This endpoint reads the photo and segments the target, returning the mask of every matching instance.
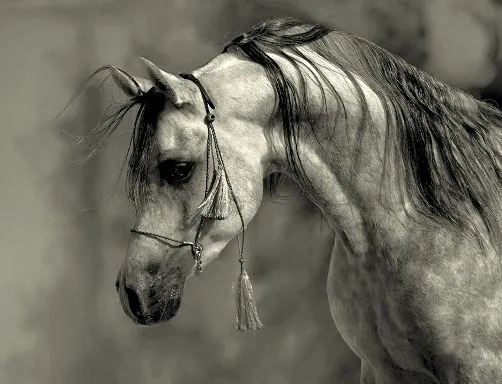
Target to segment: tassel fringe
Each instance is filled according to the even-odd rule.
[[[207,196],[198,208],[201,215],[207,218],[219,220],[225,219],[229,215],[230,198],[230,194],[224,170],[221,166],[218,166],[209,192]]]
[[[263,325],[259,317],[254,297],[252,285],[248,274],[243,265],[243,260],[239,260],[241,263],[241,269],[236,286],[236,307],[237,311],[236,326],[237,330],[243,331],[252,330],[257,330],[263,328]]]

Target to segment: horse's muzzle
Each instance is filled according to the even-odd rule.
[[[125,312],[131,319],[135,323],[139,325],[153,325],[157,323],[163,322],[168,320],[175,316],[181,305],[181,294],[182,288],[177,287],[173,287],[167,292],[158,293],[152,289],[147,292],[138,292],[127,287],[123,288],[118,288],[122,306]]]

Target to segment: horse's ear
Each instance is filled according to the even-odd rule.
[[[176,106],[180,106],[188,103],[193,102],[193,89],[184,80],[177,76],[168,73],[162,70],[150,61],[142,57],[140,58],[147,70],[149,75],[156,87],[165,92],[169,100]]]
[[[109,67],[111,76],[115,82],[121,89],[125,93],[130,96],[138,96],[142,94],[146,93],[153,87],[153,83],[149,80],[137,77],[133,77],[128,74],[122,70],[112,66]]]

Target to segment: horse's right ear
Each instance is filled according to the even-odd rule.
[[[133,77],[129,75],[124,71],[120,69],[113,66],[110,66],[109,68],[111,76],[115,82],[121,89],[125,93],[130,96],[138,96],[142,94],[146,93],[153,87],[153,83],[149,80],[137,77]]]

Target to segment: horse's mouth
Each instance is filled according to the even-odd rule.
[[[167,321],[174,317],[178,311],[181,305],[181,297],[180,297],[163,302],[166,303],[162,306],[156,305],[150,310],[143,315],[137,315],[131,318],[135,324],[143,326],[150,326],[162,323]]]
[[[134,290],[127,288],[119,288],[119,295],[121,304],[126,315],[137,325],[148,326],[158,324],[167,321],[176,315],[181,305],[184,284],[180,282],[174,284],[172,283],[160,289],[158,285],[149,287],[140,291],[139,295]]]

